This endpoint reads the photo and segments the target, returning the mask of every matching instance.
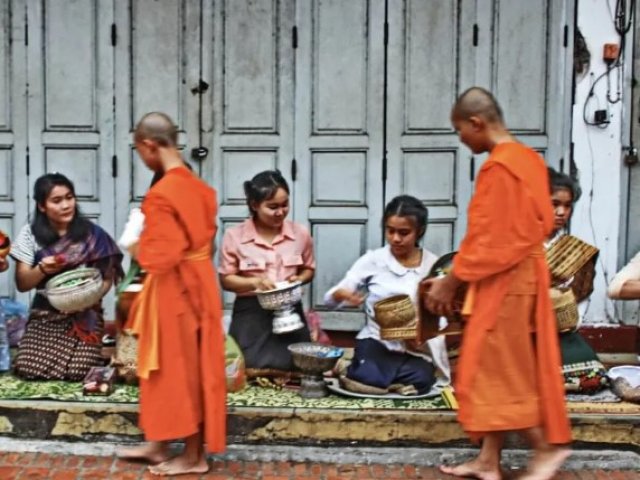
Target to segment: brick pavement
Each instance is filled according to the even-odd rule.
[[[427,480],[446,479],[436,469],[409,465],[356,465],[313,463],[214,461],[208,474],[200,476],[195,475],[179,477],[185,480],[205,479],[210,480],[237,479],[268,480],[291,480],[295,479],[318,480],[351,479],[355,480],[376,479],[422,479]],[[55,480],[71,480],[75,479],[88,480],[108,479],[121,480],[146,480],[154,477],[147,473],[144,465],[123,462],[112,457],[78,456],[37,453],[0,453],[0,480],[50,479]],[[562,472],[557,476],[557,480],[640,480],[640,473],[631,471],[600,471],[572,471]]]

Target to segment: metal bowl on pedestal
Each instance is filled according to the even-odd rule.
[[[344,352],[341,348],[309,342],[300,342],[288,346],[288,350],[291,352],[294,364],[303,374],[299,393],[302,398],[321,398],[328,395],[328,391],[323,377],[323,373],[334,368],[337,362],[342,356]]]
[[[273,325],[273,333],[278,334],[288,333],[304,327],[301,317],[294,309],[297,304],[302,300],[302,284],[298,282],[294,283],[284,282],[276,284],[277,289],[257,292],[257,298],[262,308],[274,312]]]

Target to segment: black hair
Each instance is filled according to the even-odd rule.
[[[572,203],[575,204],[579,199],[582,192],[578,182],[567,175],[552,168],[548,166],[549,184],[551,194],[560,189],[566,189],[572,194]]]
[[[266,200],[272,199],[275,195],[277,190],[281,188],[285,190],[287,194],[291,194],[288,184],[279,170],[268,170],[259,173],[250,180],[244,182],[243,186],[246,198],[247,205],[252,215],[256,215],[251,204],[258,204]]]
[[[413,217],[415,222],[416,228],[418,232],[417,237],[417,242],[425,235],[428,221],[428,209],[422,202],[413,196],[405,195],[401,195],[393,198],[385,207],[383,218],[383,226],[391,216],[408,217]]]
[[[42,176],[37,179],[34,185],[33,197],[36,203],[35,213],[31,226],[32,232],[37,242],[44,247],[48,247],[57,241],[60,237],[58,233],[52,226],[47,216],[38,207],[44,207],[51,192],[56,186],[62,186],[69,189],[74,198],[76,197],[74,185],[67,177],[59,173],[50,173]],[[76,202],[76,210],[68,228],[67,235],[75,242],[81,241],[87,238],[91,230],[91,222],[85,217],[81,213]]]

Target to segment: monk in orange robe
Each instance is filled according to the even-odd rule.
[[[554,215],[550,201],[547,170],[543,160],[535,151],[517,142],[505,127],[500,107],[488,91],[475,87],[463,93],[453,108],[452,122],[462,141],[475,153],[491,153],[479,172],[475,193],[469,206],[467,232],[455,258],[451,273],[443,278],[429,281],[426,307],[434,313],[445,316],[452,312],[456,290],[466,281],[473,301],[470,317],[465,327],[455,388],[459,404],[459,422],[474,441],[482,440],[481,452],[475,460],[455,467],[441,466],[441,472],[456,476],[495,480],[501,478],[500,457],[505,432],[516,431],[525,435],[534,448],[534,455],[523,478],[534,480],[550,480],[569,454],[570,427],[566,411],[556,324],[549,296],[549,273],[543,252],[543,242],[554,227]]]
[[[142,204],[145,223],[139,242],[132,252],[147,274],[142,292],[132,307],[127,325],[138,337],[138,375],[140,379],[140,425],[149,444],[121,451],[120,457],[142,459],[154,464],[150,469],[151,473],[163,476],[205,473],[208,469],[203,442],[209,452],[223,452],[226,442],[226,402],[223,324],[221,298],[212,261],[213,242],[216,231],[216,193],[186,168],[176,147],[177,130],[170,118],[160,113],[151,113],[144,116],[135,129],[135,145],[139,155],[149,168],[165,175],[149,191]],[[182,454],[169,459],[168,441],[185,438],[185,448]]]

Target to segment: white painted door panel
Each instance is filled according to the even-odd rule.
[[[459,94],[474,83],[475,70],[472,32],[475,18],[475,0],[465,0],[458,2],[422,2],[418,0],[408,0],[389,3],[389,37],[388,156],[387,201],[398,194],[410,194],[423,201],[429,210],[430,218],[424,246],[439,255],[451,251],[463,234],[466,222],[466,208],[471,194],[472,182],[470,178],[471,154],[459,141],[450,121],[450,110]]]
[[[0,229],[12,238],[16,237],[21,227],[27,222],[29,187],[26,172],[27,121],[26,96],[27,91],[26,72],[25,18],[26,8],[24,0],[14,0],[0,3],[0,218]],[[14,262],[10,261],[11,269],[0,275],[0,296],[16,296],[14,277]],[[27,295],[20,295],[21,301],[27,301]]]
[[[210,159],[203,164],[203,177],[218,190],[220,241],[225,230],[247,218],[248,214],[243,187],[244,182],[263,170],[279,169],[294,189],[290,168],[293,157],[293,69],[294,57],[292,41],[292,32],[294,17],[294,4],[292,0],[221,0],[213,3],[214,13],[213,35],[210,45],[203,50],[205,58],[209,58],[210,66],[205,65],[204,75],[212,80],[213,110],[205,113],[208,117],[204,122],[213,126]],[[225,294],[225,304],[230,307],[234,295]]]
[[[295,153],[298,169],[295,196],[295,219],[308,225],[313,235],[317,262],[316,276],[310,290],[310,306],[321,312],[324,327],[337,330],[351,330],[360,327],[364,319],[361,311],[327,312],[323,305],[323,296],[328,289],[342,278],[353,262],[367,250],[381,245],[382,233],[380,222],[383,207],[382,178],[383,61],[384,1],[380,0],[315,0],[298,2],[296,16],[299,35],[299,45],[296,51]]]

